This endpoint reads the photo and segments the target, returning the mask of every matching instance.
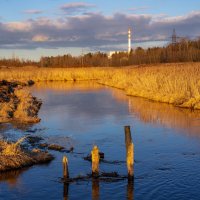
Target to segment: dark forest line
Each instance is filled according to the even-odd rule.
[[[81,56],[73,56],[69,54],[63,55],[61,56],[41,57],[40,61],[36,62],[36,61],[17,59],[19,58],[5,59],[0,59],[0,66],[6,66],[10,67],[13,66],[17,67],[28,66],[51,67],[106,67],[111,66],[111,67],[135,65],[146,64],[173,63],[184,62],[200,62],[200,39],[194,40],[189,40],[183,39],[175,44],[170,44],[164,47],[154,47],[146,49],[139,47],[134,50],[132,50],[129,55],[127,52],[115,52],[110,58],[107,53],[100,52],[92,53],[88,53]]]

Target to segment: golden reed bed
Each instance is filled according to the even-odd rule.
[[[40,81],[74,81],[95,80],[102,84],[123,89],[127,95],[139,96],[156,101],[168,103],[178,106],[194,109],[200,109],[200,63],[180,63],[178,64],[165,64],[129,67],[111,68],[46,68],[26,67],[20,68],[0,69],[0,80],[5,79],[11,81],[15,80],[22,81],[26,81],[31,79],[37,82]]]
[[[34,152],[28,151],[21,148],[20,143],[23,142],[24,138],[20,138],[16,143],[7,142],[7,141],[0,140],[0,173],[3,172],[12,170],[17,169],[22,169],[20,168],[31,166],[35,164],[47,163],[51,161],[53,158],[54,157],[50,154],[49,153],[40,151],[36,153]]]

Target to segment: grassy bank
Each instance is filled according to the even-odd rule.
[[[3,122],[8,122],[12,120],[30,123],[35,123],[40,121],[40,120],[37,115],[41,105],[41,103],[37,98],[32,96],[25,87],[28,86],[18,82],[14,82],[0,81],[0,123]]]
[[[127,95],[139,96],[156,101],[168,103],[178,106],[195,109],[200,109],[200,63],[182,63],[178,64],[164,64],[160,65],[127,67],[115,68],[72,68],[68,69],[64,68],[35,68],[31,67],[3,69],[0,72],[0,79],[26,81],[30,79],[36,81],[72,81],[93,80],[97,80],[99,83],[118,88],[123,89]]]
[[[25,150],[20,146],[20,143],[23,142],[23,138],[21,139],[15,143],[8,142],[6,141],[0,140],[0,172],[3,172],[16,169],[20,169],[21,168],[30,166],[35,164],[46,163],[52,160],[54,158],[48,153],[40,151],[38,152],[33,152]]]

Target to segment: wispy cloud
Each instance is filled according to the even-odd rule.
[[[42,14],[44,12],[41,10],[25,10],[24,13],[27,14],[32,14],[37,15],[38,14]]]
[[[65,12],[65,14],[71,15],[74,14],[86,12],[88,9],[96,7],[94,6],[96,5],[82,2],[75,2],[73,3],[68,3],[61,6],[60,9]]]

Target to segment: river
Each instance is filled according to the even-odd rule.
[[[135,173],[134,186],[128,184],[126,180],[112,183],[108,182],[100,182],[95,188],[93,183],[89,181],[85,182],[72,183],[68,186],[64,185],[59,181],[62,176],[62,158],[65,153],[52,151],[56,158],[49,165],[38,165],[28,168],[4,174],[0,174],[0,199],[4,200],[25,200],[46,199],[51,200],[68,199],[72,200],[81,199],[87,200],[92,199],[108,199],[122,200],[126,199],[149,200],[175,200],[179,199],[184,200],[189,199],[196,200],[200,199],[200,122],[200,112],[177,108],[167,104],[156,103],[140,98],[126,96],[123,91],[99,85],[95,83],[79,82],[81,83],[61,82],[49,82],[45,83],[39,83],[31,88],[31,93],[44,101],[39,114],[41,119],[40,123],[30,126],[18,124],[0,124],[0,135],[9,138],[16,139],[30,133],[30,130],[36,130],[32,135],[42,136],[48,143],[56,143],[63,145],[67,148],[74,147],[74,153],[68,153],[67,155],[69,162],[69,172],[71,177],[75,177],[79,175],[85,175],[91,172],[91,163],[83,159],[92,149],[96,143],[101,151],[105,153],[105,159],[109,161],[121,161],[117,164],[107,163],[100,163],[100,170],[107,172],[117,171],[120,175],[126,175],[127,172],[125,158],[124,125],[131,125],[132,136],[135,148],[135,164],[134,169]]]

